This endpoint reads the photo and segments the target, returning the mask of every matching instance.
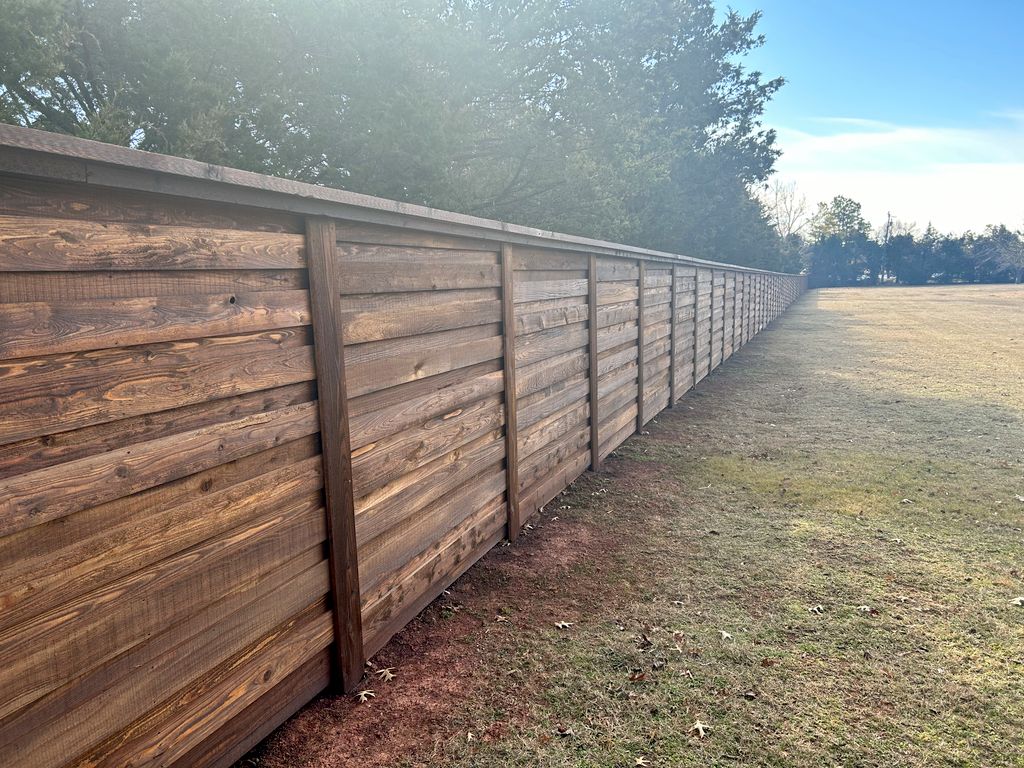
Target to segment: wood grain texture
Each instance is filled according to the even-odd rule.
[[[164,225],[146,225],[0,215],[0,271],[46,271],[140,269],[300,268],[305,266],[303,236],[291,234]]]
[[[598,304],[597,299],[598,277],[598,261],[595,254],[590,254],[588,268],[588,361],[590,442],[589,446],[591,461],[590,467],[592,471],[599,472],[601,467],[598,451],[599,445],[598,377]]]
[[[0,360],[5,359],[139,345],[199,337],[225,335],[309,324],[308,296],[305,290],[184,296],[86,300],[65,303],[33,302],[14,304],[0,304]]]
[[[646,324],[645,311],[646,261],[640,261],[638,265],[639,269],[638,316],[638,370],[637,391],[637,402],[638,406],[636,431],[641,432],[646,422],[646,414],[644,409],[645,399],[645,340]]]
[[[509,246],[503,245],[501,250],[504,388],[505,438],[507,521],[507,537],[513,542],[517,539],[522,525],[519,502],[518,417],[516,371],[519,361],[517,357],[515,313],[516,291],[513,253]]]
[[[316,403],[286,407],[270,413],[261,413],[149,441],[141,444],[89,456],[66,463],[18,475],[0,482],[0,537],[67,516],[78,511],[200,471],[315,432],[317,428]]]
[[[125,349],[110,349],[0,362],[0,444],[37,437],[226,397],[312,380],[315,376],[308,329],[300,328],[163,343]]]
[[[306,234],[309,268],[310,298],[313,321],[323,464],[323,482],[325,501],[331,591],[330,602],[333,630],[335,679],[340,688],[348,693],[354,690],[362,676],[364,663],[356,534],[354,515],[354,496],[344,352],[342,306],[340,293],[343,282],[338,256],[335,252],[335,227],[331,219],[310,218]]]

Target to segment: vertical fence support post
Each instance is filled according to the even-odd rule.
[[[519,499],[517,420],[515,365],[515,325],[513,287],[514,279],[511,246],[503,243],[501,247],[502,291],[502,329],[503,345],[506,467],[508,522],[508,540],[513,543],[518,537],[521,526]]]
[[[714,370],[713,361],[713,352],[714,346],[713,342],[714,330],[715,298],[715,270],[711,269],[711,278],[709,300],[710,313],[709,318],[709,343],[708,360],[709,364],[708,375]]]
[[[599,392],[598,345],[598,307],[597,296],[598,274],[597,256],[590,253],[588,275],[588,346],[589,368],[590,430],[591,468],[594,473],[600,471],[599,416],[598,410]]]
[[[645,308],[646,263],[642,258],[638,263],[638,283],[639,287],[638,300],[638,356],[637,360],[638,368],[638,388],[637,432],[642,432],[645,421],[644,417],[645,383],[645,341],[644,336]]]
[[[741,341],[741,345],[745,346],[748,340],[747,323],[747,318],[749,310],[749,297],[748,293],[749,283],[749,273],[743,273],[742,278],[743,292],[744,296],[743,303],[743,311],[741,317],[740,333]]]
[[[697,353],[698,347],[698,311],[700,302],[699,291],[700,282],[699,278],[700,274],[700,268],[694,267],[694,281],[693,286],[694,290],[693,313],[693,334],[692,357],[692,387],[695,387],[698,381],[698,357]]]
[[[330,601],[332,610],[334,634],[333,680],[345,692],[353,692],[363,675],[365,662],[362,633],[361,610],[354,514],[354,498],[341,315],[341,277],[336,250],[334,221],[326,218],[308,218],[306,222],[306,242],[320,423],[330,579]]]
[[[721,354],[721,360],[720,365],[725,362],[726,356],[725,352],[726,330],[726,323],[727,317],[725,312],[726,304],[726,297],[728,292],[729,272],[723,272],[723,293],[722,316],[722,331]],[[733,308],[736,306],[734,302]]]
[[[743,281],[746,275],[742,272],[736,272],[736,315],[733,319],[732,326],[732,353],[735,354],[737,349],[743,347]],[[736,328],[739,328],[739,334],[736,333]]]
[[[669,408],[674,408],[678,397],[677,392],[677,370],[678,362],[676,358],[677,349],[676,340],[676,332],[677,322],[676,318],[677,308],[676,294],[678,274],[678,267],[674,264],[671,268],[670,287],[670,340],[669,357],[670,361],[669,378]]]

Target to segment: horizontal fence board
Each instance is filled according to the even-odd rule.
[[[0,272],[138,269],[222,269],[299,268],[305,266],[305,241],[303,235],[162,225],[126,225],[113,223],[0,215]]]

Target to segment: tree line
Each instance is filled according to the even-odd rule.
[[[748,69],[744,57],[765,41],[757,30],[759,16],[720,10],[709,0],[237,0],[4,0],[0,23],[0,121],[53,131],[537,227],[717,260],[785,271],[808,270],[815,286],[895,282],[1021,280],[1021,233],[996,226],[979,235],[918,234],[895,222],[872,234],[855,202],[837,197],[810,217],[792,187],[769,183],[779,153],[774,132],[762,126],[763,109],[785,81]]]
[[[778,153],[774,133],[761,125],[762,109],[784,82],[744,67],[744,56],[764,41],[756,30],[759,16],[717,11],[710,0],[346,0],[5,0],[0,20],[0,120],[170,154],[538,227],[721,260],[781,267],[771,222],[754,190],[770,176]]]
[[[889,215],[885,224],[873,231],[862,214],[861,204],[847,197],[837,196],[827,203],[820,203],[813,215],[806,215],[806,203],[794,186],[775,182],[763,199],[772,216],[788,268],[807,270],[811,287],[891,284],[918,285],[927,284],[1021,282],[1024,278],[1024,231],[1012,231],[1005,225],[990,225],[982,233],[943,234],[930,224],[922,231]]]

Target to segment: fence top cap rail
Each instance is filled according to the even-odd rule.
[[[0,124],[0,173],[139,190],[269,208],[304,214],[332,216],[370,223],[456,234],[477,238],[625,257],[641,257],[681,264],[763,274],[794,275],[695,258],[672,253],[560,233],[453,212],[151,152],[8,124]]]

